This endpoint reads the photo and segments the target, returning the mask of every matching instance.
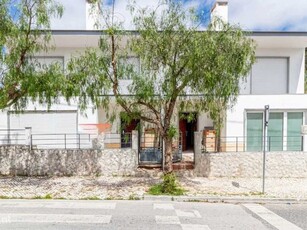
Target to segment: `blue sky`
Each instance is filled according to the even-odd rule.
[[[229,23],[238,24],[245,30],[252,31],[307,31],[307,0],[229,0]],[[84,5],[85,0],[56,0],[63,4],[66,10],[61,21],[57,21],[54,25],[54,29],[81,29],[84,24],[81,20],[83,19],[82,15],[85,12]],[[216,0],[182,0],[187,8],[194,7],[199,12],[204,12],[203,19],[204,25],[209,19],[210,10],[215,1]],[[120,20],[130,21],[129,14],[126,8],[126,5],[129,0],[115,0],[115,11]],[[158,4],[159,0],[135,0],[140,7],[150,6],[154,7]],[[108,5],[112,4],[113,0],[104,0]]]
[[[241,25],[245,30],[260,31],[307,31],[307,0],[229,0],[229,22]],[[182,0],[187,7],[191,6],[196,8],[198,12],[204,13],[203,18],[204,23],[208,22],[209,18],[210,10],[215,1],[216,0]],[[115,5],[119,12],[126,16],[123,9],[120,5],[125,5],[126,0],[115,0]],[[136,1],[141,5],[147,5],[143,2],[150,2],[150,6],[159,1],[157,0],[152,0],[148,1],[140,0]],[[113,0],[105,0],[107,3],[111,4]]]

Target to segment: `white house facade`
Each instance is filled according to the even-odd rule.
[[[247,79],[241,83],[241,91],[235,106],[227,111],[224,125],[221,135],[221,147],[229,151],[257,151],[262,149],[264,130],[264,106],[269,104],[270,112],[269,126],[267,132],[270,151],[302,150],[301,127],[307,124],[307,97],[304,93],[305,71],[305,48],[307,44],[307,33],[295,32],[252,32],[248,35],[257,43],[256,55],[257,59]],[[55,105],[48,111],[44,107],[33,104],[29,106],[23,114],[17,114],[10,110],[0,112],[0,129],[21,129],[25,127],[32,127],[32,133],[81,133],[105,131],[98,128],[109,123],[106,117],[106,112],[102,109],[95,110],[90,107],[83,114],[79,110],[77,104],[69,105],[63,101],[63,103]],[[64,67],[71,57],[88,47],[97,47],[101,32],[93,30],[93,22],[88,13],[89,5],[86,1],[77,0],[83,7],[77,9],[82,11],[78,16],[65,14],[63,21],[54,21],[54,27],[52,41],[56,49],[47,53],[38,53],[36,58],[43,62],[61,61]],[[209,134],[214,129],[214,125],[207,113],[196,114],[197,118],[193,123],[177,120],[178,128],[185,127],[182,131],[188,135],[186,142],[186,149],[193,146],[193,131],[208,130]],[[227,9],[227,1],[217,1],[211,13],[226,19],[228,14]],[[121,133],[121,122],[119,117],[116,122],[111,125],[107,132]],[[137,65],[140,61],[135,57],[131,56],[131,61]],[[122,86],[128,84],[130,80],[122,80]],[[194,111],[181,111],[185,113]],[[77,19],[68,18],[73,16]]]

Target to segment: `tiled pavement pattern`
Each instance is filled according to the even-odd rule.
[[[127,201],[71,201],[65,200],[61,201],[57,200],[33,200],[29,201],[25,200],[0,200],[0,229],[37,229],[41,230],[48,229],[112,229],[148,229],[161,230],[165,229],[170,230],[220,230],[237,229],[235,230],[255,229],[259,230],[272,229],[270,226],[246,211],[247,208],[256,215],[258,210],[263,213],[263,207],[253,206],[248,206],[224,204],[212,204],[192,202],[191,203],[183,202]],[[273,215],[273,223],[279,218]],[[270,220],[265,220],[270,223]],[[277,220],[282,222],[282,219]]]
[[[103,200],[116,198],[121,199],[129,199],[130,196],[142,198],[151,185],[156,184],[160,181],[161,172],[156,170],[146,170],[142,173],[151,173],[146,177],[125,177],[115,176],[111,177],[106,176],[94,177],[0,177],[0,197],[17,198],[25,198],[32,199],[36,197],[43,197],[50,194],[53,198],[78,199],[83,199],[93,197],[99,198]],[[178,178],[180,183],[187,191],[187,196],[205,196],[218,197],[222,196],[241,197],[264,197],[260,193],[262,190],[262,178],[212,178],[183,176]],[[279,198],[294,198],[298,200],[307,199],[307,178],[266,178],[266,197],[270,198],[274,197]]]

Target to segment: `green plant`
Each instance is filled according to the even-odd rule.
[[[46,194],[44,198],[45,199],[52,199],[53,198],[51,194]]]
[[[178,183],[176,177],[177,176],[173,173],[168,173],[163,176],[163,180],[162,183],[154,185],[153,186],[149,188],[149,192],[148,193],[152,195],[174,195],[176,196],[183,195],[185,191]]]
[[[85,197],[80,200],[102,200],[100,198],[96,196],[91,196],[93,197]]]
[[[34,196],[33,199],[53,199],[53,198],[51,194],[47,194],[44,196]]]
[[[139,197],[134,194],[130,194],[128,198],[128,200],[140,200],[140,197]]]

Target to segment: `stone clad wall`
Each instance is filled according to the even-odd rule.
[[[197,155],[195,161],[195,175],[207,177],[239,177],[246,178],[261,177],[263,168],[263,152],[234,152],[232,153],[228,152],[226,153],[202,153]],[[266,177],[277,178],[307,178],[307,152],[268,152],[266,155]]]
[[[0,146],[0,175],[40,176],[68,176],[109,175],[133,175],[137,169],[138,163],[138,157],[137,150],[129,149],[105,149],[101,150],[85,149],[78,150],[60,149],[38,149],[30,150],[29,146],[21,146]]]
[[[194,150],[195,148],[195,167],[194,174],[195,176],[210,177],[232,177],[253,178],[262,177],[263,169],[263,152],[231,152],[209,153],[201,153],[201,133],[196,132],[194,137],[195,143]],[[275,178],[307,178],[307,152],[266,152],[266,177]]]

